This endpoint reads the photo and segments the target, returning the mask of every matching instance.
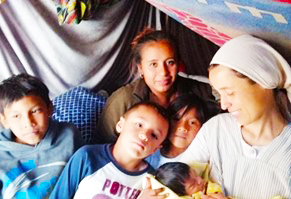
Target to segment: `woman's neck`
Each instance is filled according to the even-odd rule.
[[[172,90],[170,91],[169,91],[165,93],[156,93],[152,92],[150,96],[150,100],[157,103],[166,108],[173,99],[176,98],[176,92],[175,94]]]
[[[274,111],[269,112],[271,113],[265,114],[255,122],[252,123],[241,127],[242,131],[242,135],[244,139],[248,144],[258,146],[262,146],[267,145],[271,143],[273,139],[280,135],[282,131],[284,128],[288,123],[281,115],[278,111]]]

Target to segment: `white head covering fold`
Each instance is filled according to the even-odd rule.
[[[279,88],[283,88],[287,90],[288,99],[291,103],[291,67],[287,62],[278,52],[265,42],[262,40],[254,37],[250,35],[243,35],[232,39],[225,43],[217,52],[214,56],[210,64],[218,64],[223,65],[237,71],[253,80],[264,88],[269,89]]]

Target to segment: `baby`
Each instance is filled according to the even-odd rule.
[[[159,167],[155,174],[155,178],[161,183],[169,188],[173,191],[180,196],[190,196],[195,199],[200,199],[198,198],[207,199],[215,198],[218,199],[222,199],[226,198],[221,190],[221,186],[215,183],[206,180],[197,174],[196,170],[184,163],[178,162],[170,162],[166,163]]]

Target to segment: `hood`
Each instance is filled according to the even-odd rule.
[[[3,129],[0,133],[0,153],[6,152],[9,153],[9,156],[18,157],[27,153],[29,153],[33,152],[37,150],[44,150],[50,148],[53,142],[53,139],[55,136],[53,132],[56,132],[52,129],[54,129],[56,125],[54,125],[55,122],[51,120],[47,131],[43,139],[37,145],[33,146],[25,144],[16,143],[14,140],[14,136],[10,129]]]

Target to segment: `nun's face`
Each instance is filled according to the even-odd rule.
[[[271,89],[263,89],[260,85],[256,84],[251,84],[249,80],[245,78],[238,77],[234,71],[222,65],[217,66],[212,68],[209,72],[209,78],[210,82],[214,88],[220,94],[221,106],[222,109],[227,111],[232,114],[241,125],[245,125],[250,124],[257,121],[268,114],[270,109],[274,108],[274,101],[273,94]]]

